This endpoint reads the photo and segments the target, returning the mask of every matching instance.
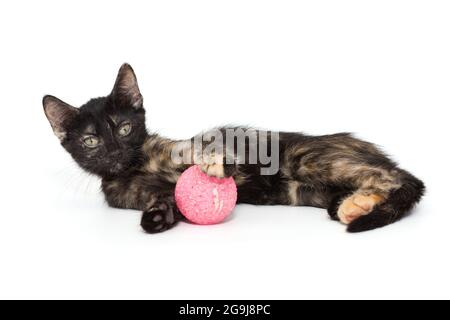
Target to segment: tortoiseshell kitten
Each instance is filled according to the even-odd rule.
[[[261,175],[262,161],[258,158],[255,164],[247,164],[238,162],[228,163],[222,154],[211,154],[216,161],[212,163],[201,159],[199,164],[207,174],[219,177],[233,176],[238,186],[238,202],[261,205],[272,205],[313,206],[327,209],[331,218],[348,225],[348,232],[360,232],[384,226],[399,220],[419,201],[424,192],[424,184],[408,172],[400,168],[372,144],[357,139],[346,133],[314,137],[298,133],[279,133],[279,170],[270,175]],[[62,145],[83,169],[102,178],[102,189],[110,206],[144,211],[141,224],[144,230],[150,233],[157,233],[170,229],[183,219],[176,206],[174,199],[174,190],[177,179],[189,165],[173,161],[173,150],[180,142],[167,139],[147,132],[145,124],[145,110],[135,74],[129,64],[124,64],[121,68],[111,94],[105,97],[93,99],[80,108],[73,107],[52,96],[45,96],[43,102],[45,113],[55,133]],[[254,145],[246,138],[244,149],[247,154]],[[219,128],[224,134],[227,128]],[[190,146],[192,139],[186,141]]]

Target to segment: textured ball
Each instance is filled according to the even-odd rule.
[[[206,174],[202,172],[198,166],[193,166],[188,169],[182,174],[177,183],[175,191],[175,197],[177,205],[182,214],[190,221],[197,224],[206,225],[216,224],[222,222],[229,216],[236,205],[237,199],[237,187],[232,177],[221,179],[214,177],[210,177]]]

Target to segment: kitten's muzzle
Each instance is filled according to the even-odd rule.
[[[114,159],[118,159],[123,157],[123,152],[120,150],[115,150],[117,151],[113,151],[108,154],[109,158]]]
[[[125,156],[124,152],[120,151],[122,150],[116,150],[118,151],[114,151],[109,154],[107,159],[106,164],[110,166],[109,171],[112,173],[118,173],[124,169]]]

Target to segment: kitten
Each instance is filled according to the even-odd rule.
[[[120,70],[112,92],[108,96],[91,100],[80,108],[76,108],[52,96],[45,96],[43,100],[44,110],[54,132],[63,146],[83,169],[100,177],[107,203],[112,207],[143,210],[141,226],[148,233],[162,232],[171,228],[184,219],[176,207],[174,196],[175,185],[181,173],[193,163],[199,164],[207,174],[221,178],[233,176],[238,186],[238,203],[269,205],[313,206],[327,209],[331,218],[347,225],[348,232],[359,232],[385,226],[398,220],[413,208],[423,195],[425,188],[423,183],[405,170],[401,169],[372,144],[357,139],[346,133],[314,137],[298,133],[283,133],[267,132],[244,128],[217,128],[212,135],[226,135],[230,129],[241,132],[245,139],[231,138],[235,144],[230,147],[225,145],[209,152],[203,140],[199,148],[196,139],[204,134],[185,141],[174,141],[147,132],[143,100],[134,71],[127,63]],[[252,163],[242,161],[242,157],[251,156],[252,151],[260,150],[265,136],[270,136],[267,141],[277,146],[268,152],[278,160],[279,169],[267,174],[268,163],[259,152]],[[191,161],[177,161],[175,156],[181,147],[182,151],[193,150],[183,159]],[[255,134],[256,140],[251,138],[249,132]]]

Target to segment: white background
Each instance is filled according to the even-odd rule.
[[[446,1],[126,1],[1,1],[0,6],[1,169],[0,250],[0,298],[256,298],[450,298],[449,176],[450,40],[450,3]],[[108,208],[99,192],[99,180],[80,171],[59,145],[42,111],[41,96],[49,93],[77,106],[96,96],[108,94],[121,63],[130,62],[136,70],[148,113],[148,127],[172,138],[188,137],[214,125],[233,123],[319,134],[349,131],[380,145],[406,168],[427,182],[428,194],[413,215],[392,226],[362,234],[346,234],[344,226],[329,220],[324,210],[305,208],[238,206],[230,222],[217,226],[203,227],[184,224],[162,235],[146,235],[139,229],[140,213]]]

